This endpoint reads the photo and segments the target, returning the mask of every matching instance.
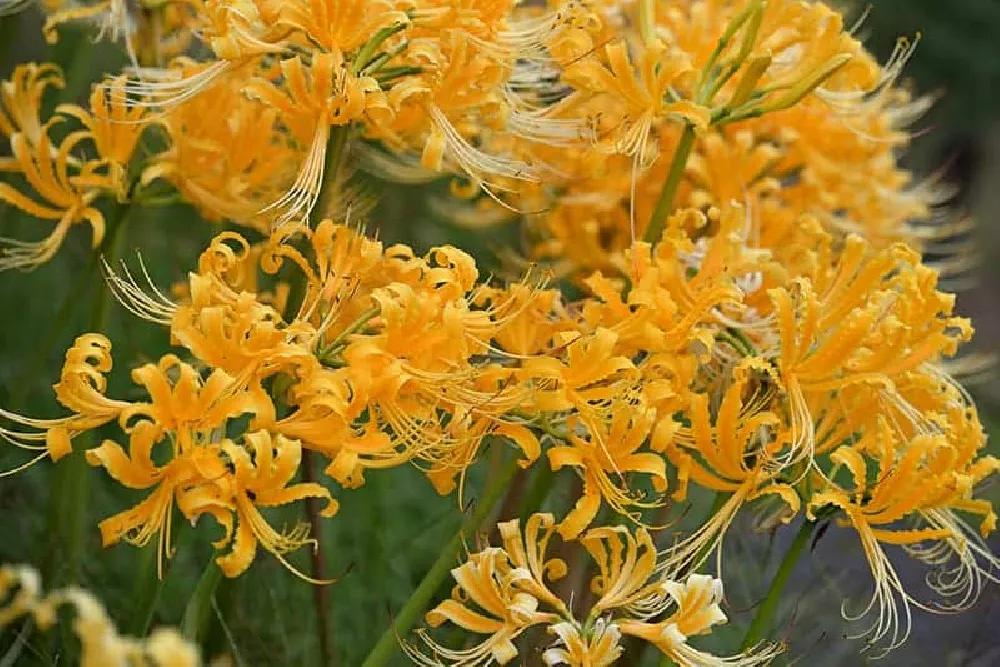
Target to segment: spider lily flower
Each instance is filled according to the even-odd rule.
[[[91,466],[102,467],[118,482],[129,488],[152,489],[151,493],[136,506],[103,520],[99,525],[103,544],[108,546],[124,540],[141,547],[158,535],[158,572],[162,575],[162,559],[174,555],[171,540],[172,509],[184,492],[208,481],[220,479],[229,474],[224,454],[229,454],[214,435],[230,421],[246,414],[267,415],[275,409],[268,399],[245,391],[232,391],[233,378],[217,368],[204,381],[195,369],[171,355],[166,355],[156,364],[148,364],[133,371],[133,380],[144,387],[151,402],[131,405],[122,411],[130,422],[128,450],[109,439],[85,453]],[[153,449],[168,444],[166,460],[154,459]]]
[[[399,3],[388,0],[292,0],[288,2],[278,3],[278,24],[296,30],[325,52],[352,52],[362,47],[380,31],[396,25],[408,25],[409,21],[407,12],[398,10]]]
[[[41,110],[43,98],[48,88],[63,89],[65,85],[61,70],[57,65],[49,64],[28,63],[16,66],[9,79],[0,82],[0,133],[9,139],[15,134],[22,134],[30,146],[37,146],[46,130],[41,120]],[[0,158],[0,171],[9,171],[17,169],[16,159]]]
[[[386,97],[395,115],[390,123],[365,127],[367,135],[397,149],[412,148],[421,152],[421,167],[435,171],[449,168],[483,186],[487,194],[497,198],[493,191],[514,191],[516,183],[538,183],[539,170],[517,157],[488,150],[489,129],[504,130],[501,121],[483,115],[488,109],[502,111],[503,102],[501,90],[506,71],[504,66],[478,48],[467,35],[459,31],[445,31],[437,38],[412,39],[402,57],[409,67],[418,67],[418,72],[394,82]]]
[[[618,626],[623,635],[638,637],[653,644],[666,656],[682,667],[694,667],[702,665],[745,667],[768,664],[784,650],[780,644],[764,645],[730,657],[717,657],[688,645],[689,637],[709,633],[713,626],[726,622],[727,618],[719,606],[722,599],[722,582],[708,575],[690,574],[684,582],[666,581],[662,583],[677,610],[661,622],[626,619],[619,622]]]
[[[584,425],[593,432],[598,432],[607,421],[604,417],[609,414],[605,408],[615,393],[615,381],[632,372],[636,366],[627,358],[616,354],[617,335],[611,330],[598,328],[592,334],[582,335],[575,332],[555,335],[558,350],[565,350],[565,361],[554,356],[525,359],[520,368],[521,379],[533,382],[537,388],[533,399],[538,410],[549,412],[574,410]]]
[[[560,559],[546,560],[546,548],[555,526],[554,517],[546,514],[534,514],[527,522],[523,533],[517,520],[499,524],[505,548],[492,548],[470,555],[467,562],[451,571],[457,585],[452,598],[441,603],[426,615],[426,621],[433,628],[449,622],[476,634],[488,636],[478,644],[468,649],[450,649],[436,642],[423,630],[418,632],[431,655],[427,655],[405,642],[406,653],[419,665],[472,665],[507,664],[517,656],[517,649],[513,642],[522,632],[535,625],[557,623],[560,618],[559,613],[540,611],[540,604],[550,605],[564,613],[567,607],[549,590],[545,580],[556,581],[566,574],[566,564]]]
[[[710,115],[708,110],[689,100],[678,98],[680,92],[690,90],[695,73],[687,58],[658,44],[644,47],[639,75],[635,72],[623,42],[606,46],[607,67],[594,56],[569,66],[564,73],[564,79],[577,90],[610,96],[621,108],[619,114],[620,124],[611,131],[607,140],[617,151],[634,158],[637,166],[648,164],[649,141],[652,131],[663,119],[672,117],[689,123],[702,130],[708,126]]]
[[[72,452],[72,439],[82,433],[99,427],[120,417],[132,405],[126,402],[108,398],[105,394],[107,383],[105,375],[112,369],[111,343],[101,334],[86,334],[77,338],[67,352],[59,383],[53,385],[58,402],[74,413],[67,417],[52,419],[35,419],[0,409],[0,416],[18,425],[19,429],[0,428],[0,436],[18,448],[41,452],[27,464],[2,474],[7,475],[21,470],[46,457],[56,461]]]
[[[77,587],[70,587],[43,594],[39,574],[28,566],[3,565],[0,570],[0,627],[5,627],[16,621],[26,618],[42,631],[49,630],[60,620],[60,608],[70,607],[76,612],[72,630],[80,642],[80,662],[85,665],[104,664],[152,664],[176,667],[198,667],[201,663],[198,649],[184,639],[173,629],[159,628],[145,638],[121,636],[101,602],[89,592]]]
[[[544,663],[549,666],[566,665],[570,667],[608,667],[615,664],[619,657],[623,655],[624,649],[621,645],[621,632],[617,625],[598,617],[589,633],[584,633],[578,625],[568,622],[556,623],[548,628],[549,633],[557,636],[557,644],[545,650],[542,657]]]
[[[191,28],[211,50],[216,59],[206,63],[197,63],[184,59],[167,68],[133,66],[128,73],[136,78],[128,82],[124,89],[129,97],[129,104],[149,108],[165,109],[193,99],[225,76],[244,67],[249,67],[265,56],[276,56],[285,52],[287,30],[279,27],[268,3],[260,0],[208,0],[199,6]]]
[[[620,401],[611,400],[610,424],[599,431],[591,431],[588,438],[578,435],[574,423],[570,420],[568,432],[570,446],[553,447],[547,451],[550,465],[554,471],[567,466],[579,469],[583,482],[583,492],[575,506],[558,527],[563,539],[574,539],[596,518],[603,501],[619,514],[638,520],[638,515],[628,512],[630,507],[647,508],[658,504],[635,497],[628,487],[625,475],[629,473],[641,473],[650,475],[657,492],[665,491],[667,482],[665,461],[658,453],[639,451],[654,425],[655,411],[644,409],[641,402],[628,400]]]
[[[883,416],[852,445],[843,446],[830,455],[835,468],[825,489],[816,492],[809,502],[808,513],[830,506],[844,512],[839,522],[857,531],[874,577],[874,592],[868,604],[859,613],[849,612],[845,602],[843,613],[848,620],[859,620],[871,614],[876,618],[860,636],[869,636],[868,648],[883,642],[882,655],[905,642],[911,626],[911,605],[926,610],[958,611],[975,603],[984,579],[997,580],[992,570],[999,564],[980,539],[994,529],[997,517],[989,503],[973,499],[974,486],[1000,469],[1000,463],[992,457],[975,458],[983,443],[981,427],[969,412],[955,409],[946,423],[951,439],[944,434],[922,435],[901,442]],[[915,556],[939,568],[939,572],[927,581],[945,600],[942,605],[924,604],[907,592],[881,545],[899,545]],[[976,535],[955,512],[978,514],[982,517],[981,535]],[[837,468],[844,470],[851,483],[837,483]],[[918,525],[910,529],[896,526],[908,518]]]
[[[853,236],[846,239],[844,250],[831,267],[787,287],[770,290],[780,343],[777,350],[767,350],[767,356],[775,358],[780,386],[789,396],[793,450],[788,463],[812,459],[815,446],[814,420],[805,397],[812,392],[829,392],[860,384],[880,387],[886,399],[897,404],[904,401],[892,384],[894,379],[944,355],[954,354],[959,344],[972,336],[969,321],[951,315],[955,298],[936,291],[936,274],[920,264],[918,254],[900,245],[872,254],[864,240]],[[913,413],[902,404],[903,413]]]
[[[41,220],[54,221],[56,226],[47,238],[37,242],[28,242],[12,239],[2,239],[7,246],[0,257],[0,270],[18,269],[31,270],[51,259],[58,250],[72,225],[78,222],[87,222],[92,228],[93,247],[97,248],[103,240],[105,228],[104,215],[92,204],[103,191],[117,192],[118,184],[113,170],[108,170],[101,161],[83,163],[76,174],[70,174],[71,152],[80,143],[90,137],[87,131],[71,132],[56,150],[49,138],[49,129],[63,119],[56,117],[44,125],[37,144],[31,145],[24,134],[16,133],[10,138],[17,169],[44,204],[8,185],[0,182],[0,200],[5,202]]]
[[[266,430],[245,434],[243,446],[228,440],[222,442],[219,447],[235,470],[232,474],[207,479],[200,485],[178,493],[178,506],[192,521],[202,514],[212,515],[224,527],[225,535],[214,544],[219,549],[231,546],[230,552],[215,559],[226,577],[237,577],[247,570],[255,557],[258,544],[271,553],[291,572],[310,583],[323,584],[331,582],[316,580],[301,573],[286,560],[284,554],[316,542],[307,537],[309,526],[302,524],[287,532],[279,533],[268,524],[258,508],[280,506],[308,498],[324,499],[328,502],[319,515],[328,518],[337,513],[338,505],[324,486],[314,483],[290,483],[300,467],[302,444],[279,435],[273,437]],[[233,525],[234,516],[236,521],[235,531]]]
[[[378,125],[385,122],[392,113],[385,96],[375,78],[357,75],[349,71],[340,51],[315,54],[308,70],[300,57],[282,60],[280,66],[282,78],[281,86],[262,79],[253,80],[247,88],[248,93],[264,105],[279,110],[282,122],[297,142],[309,148],[294,182],[284,196],[268,205],[262,212],[275,210],[279,213],[275,225],[280,226],[295,219],[306,219],[317,203],[323,181],[331,126],[344,126],[362,121]]]
[[[130,162],[139,140],[146,127],[148,121],[142,108],[130,108],[124,95],[125,79],[119,76],[106,87],[94,87],[89,98],[89,110],[70,104],[64,104],[57,107],[56,112],[65,116],[77,119],[89,134],[100,158],[116,165],[119,169],[124,170]]]
[[[744,401],[754,366],[760,366],[760,361],[748,360],[741,364],[723,395],[713,425],[710,413],[708,396],[700,393],[693,395],[686,415],[690,420],[690,427],[680,427],[669,433],[659,432],[652,446],[663,452],[677,468],[679,486],[673,496],[680,500],[686,498],[689,481],[695,482],[698,486],[731,495],[713,517],[688,537],[665,550],[661,567],[668,577],[695,570],[714,553],[718,553],[717,572],[722,576],[721,543],[738,510],[744,505],[764,496],[777,496],[787,509],[781,516],[782,521],[789,522],[800,510],[800,497],[791,485],[776,481],[777,475],[784,467],[780,459],[782,450],[788,445],[783,425],[777,414],[771,411],[774,395],[765,388],[758,388]]]
[[[583,667],[610,665],[626,653],[621,638],[627,634],[650,643],[680,665],[763,665],[783,650],[779,645],[760,646],[733,657],[719,658],[688,645],[688,637],[705,634],[727,620],[720,607],[722,582],[707,575],[692,575],[682,582],[659,578],[656,549],[646,529],[638,528],[634,537],[625,527],[594,528],[566,546],[583,547],[599,570],[590,587],[597,597],[583,623],[574,618],[568,606],[553,594],[546,582],[560,579],[568,574],[565,562],[559,559],[546,560],[547,545],[556,527],[554,516],[536,513],[527,520],[523,533],[517,520],[499,524],[503,548],[491,547],[470,555],[466,563],[452,571],[458,585],[452,597],[427,614],[427,622],[432,628],[448,622],[487,638],[469,649],[451,650],[432,639],[427,629],[417,631],[428,650],[425,654],[409,643],[403,643],[408,655],[421,665],[507,665],[519,655],[514,640],[527,628],[542,624],[557,640],[541,655],[544,664]]]
[[[279,126],[280,112],[242,94],[250,78],[234,73],[205,90],[195,100],[168,108],[157,118],[157,124],[166,130],[170,140],[168,149],[153,156],[142,175],[142,185],[146,186],[159,178],[168,182],[208,220],[226,219],[267,233],[270,225],[257,214],[267,203],[277,198],[282,184],[291,180],[299,167],[301,150],[274,139],[282,134]],[[205,111],[223,106],[229,110],[225,115]],[[268,160],[258,159],[266,152]]]

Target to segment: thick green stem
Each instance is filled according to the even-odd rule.
[[[383,667],[394,656],[398,648],[397,641],[410,631],[430,604],[432,598],[455,564],[466,536],[475,533],[491,513],[494,505],[505,492],[518,468],[516,458],[512,458],[505,465],[502,471],[490,479],[484,493],[476,501],[474,510],[443,549],[435,562],[396,617],[391,627],[385,631],[362,665],[362,667]]]
[[[665,181],[644,236],[646,242],[655,243],[659,240],[663,232],[666,221],[673,209],[673,202],[695,142],[695,130],[692,124],[686,124],[676,149]]]
[[[213,558],[208,564],[202,574],[188,602],[182,619],[180,628],[184,637],[196,644],[200,643],[205,638],[212,612],[212,600],[223,577],[223,573]]]
[[[327,144],[324,166],[323,180],[317,199],[317,203],[312,213],[312,222],[317,223],[332,213],[332,205],[337,191],[339,174],[351,129],[351,125],[332,126]]]
[[[54,487],[66,491],[52,495],[47,533],[50,541],[44,571],[49,581],[57,580],[62,584],[76,583],[79,578],[79,570],[85,547],[88,523],[90,469],[80,450],[68,458],[55,469]],[[101,255],[113,260],[124,229],[129,209],[129,204],[118,204],[112,213],[105,238],[91,260],[95,264]],[[98,288],[88,325],[88,331],[99,332],[104,329],[108,308],[109,294],[107,284],[103,280],[98,283]],[[81,449],[90,445],[89,438],[80,438]],[[60,566],[58,572],[63,576],[56,576],[56,565]]]
[[[130,600],[132,604],[130,617],[126,627],[129,635],[136,637],[143,637],[147,635],[168,576],[170,572],[171,563],[169,559],[164,562],[162,573],[158,571],[160,548],[157,540],[153,540],[139,550],[139,558],[135,571]],[[173,549],[182,548],[191,532],[188,521],[175,521],[172,528]]]
[[[785,587],[800,558],[805,550],[813,533],[816,523],[805,520],[800,528],[781,563],[773,581],[764,600],[761,604],[744,638],[741,647],[743,651],[751,648],[762,640],[783,595]]]

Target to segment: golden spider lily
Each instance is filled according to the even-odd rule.
[[[779,644],[765,645],[729,657],[719,658],[688,645],[688,638],[710,632],[713,626],[728,621],[718,604],[722,601],[722,582],[707,575],[690,574],[684,582],[664,581],[662,585],[677,609],[662,622],[626,619],[617,624],[622,634],[637,637],[654,645],[666,656],[682,667],[695,667],[703,665],[745,667],[770,663],[784,648]]]
[[[794,453],[788,462],[812,458],[815,445],[814,417],[810,414],[806,397],[813,392],[833,392],[859,383],[879,387],[887,402],[901,405],[902,412],[912,414],[893,387],[893,380],[943,356],[955,354],[958,344],[971,337],[971,327],[967,319],[951,316],[955,297],[936,291],[936,272],[920,264],[918,254],[902,245],[873,253],[862,239],[851,235],[834,263],[828,261],[829,246],[821,246],[820,270],[786,287],[768,291],[774,306],[774,322],[779,341],[777,350],[769,350],[777,365],[779,382],[788,395]]]
[[[136,506],[104,520],[99,525],[104,546],[109,546],[123,539],[138,546],[146,545],[154,536],[158,537],[158,571],[162,573],[162,559],[174,555],[171,540],[172,509],[184,492],[207,481],[220,479],[228,475],[224,449],[215,434],[230,421],[246,414],[266,415],[275,409],[265,397],[232,390],[233,378],[221,370],[214,370],[204,381],[195,369],[169,354],[155,364],[148,364],[133,371],[133,380],[144,387],[151,401],[128,406],[122,412],[131,422],[127,451],[114,441],[106,440],[98,447],[85,452],[90,465],[102,467],[118,482],[129,488],[152,489],[151,494]],[[167,450],[165,458],[154,456],[154,450]]]
[[[147,638],[135,638],[121,635],[99,600],[89,592],[76,587],[70,587],[43,594],[39,574],[28,566],[3,565],[0,569],[0,627],[5,627],[19,620],[27,618],[40,630],[50,630],[60,619],[61,608],[71,608],[75,613],[72,629],[80,643],[80,665],[159,665],[175,667],[196,667],[202,664],[198,649],[173,629],[165,628],[155,629]]]
[[[621,632],[616,624],[608,623],[604,618],[598,618],[589,633],[584,634],[578,625],[568,622],[555,623],[548,628],[549,633],[557,637],[557,645],[545,650],[542,657],[545,664],[550,666],[565,665],[572,667],[606,667],[615,664],[618,658],[625,652],[620,644]]]
[[[196,16],[190,18],[191,31],[205,43],[217,59],[207,63],[196,63],[184,58],[168,67],[132,67],[129,73],[134,77],[125,88],[133,105],[160,108],[168,108],[193,99],[224,77],[244,67],[251,67],[262,57],[284,53],[287,30],[276,24],[277,16],[272,3],[253,0],[208,0],[197,6]]]
[[[348,68],[340,51],[314,54],[308,70],[299,56],[280,62],[281,86],[262,79],[251,81],[246,90],[250,95],[279,112],[282,123],[300,146],[306,147],[305,156],[295,181],[284,195],[263,210],[277,210],[280,214],[277,220],[279,225],[297,218],[306,218],[317,203],[324,176],[324,168],[331,127],[366,122],[376,125],[384,124],[392,113],[385,96],[375,78],[355,74]]]
[[[46,238],[37,242],[27,242],[14,239],[4,239],[5,248],[0,256],[0,271],[16,268],[30,270],[48,261],[55,255],[73,224],[86,221],[92,228],[93,247],[97,248],[103,239],[105,228],[104,215],[93,204],[103,190],[115,192],[115,184],[99,163],[85,163],[77,174],[71,176],[69,172],[70,153],[75,146],[87,138],[86,132],[75,132],[66,138],[56,150],[49,139],[50,128],[60,120],[54,119],[45,124],[37,145],[30,145],[23,134],[15,134],[10,138],[18,173],[23,175],[42,203],[7,184],[0,182],[0,199],[38,219],[56,222],[56,226]]]
[[[56,112],[68,117],[76,118],[87,131],[100,159],[107,161],[109,168],[120,172],[125,170],[131,160],[147,122],[143,108],[129,108],[124,90],[125,79],[120,77],[113,80],[105,87],[95,87],[92,91],[87,110],[72,104],[65,104],[57,107]]]
[[[545,560],[546,546],[554,531],[555,521],[551,515],[535,514],[527,521],[523,535],[517,520],[499,525],[505,548],[492,548],[470,555],[467,562],[451,571],[457,585],[451,597],[426,614],[426,621],[433,628],[449,622],[476,634],[489,636],[478,644],[468,649],[450,649],[434,641],[425,630],[419,633],[432,655],[425,655],[409,644],[404,644],[408,655],[419,665],[472,665],[507,664],[519,653],[513,641],[525,630],[535,625],[557,623],[560,617],[558,612],[566,613],[566,607],[547,587],[546,582],[560,579],[566,572],[566,564],[558,559]],[[540,603],[553,607],[557,613],[539,611]]]
[[[581,423],[593,433],[599,433],[609,413],[606,407],[616,392],[616,382],[634,369],[634,364],[627,358],[616,354],[617,335],[609,329],[597,329],[592,334],[582,335],[576,332],[559,333],[554,337],[559,351],[565,350],[565,361],[554,356],[529,358],[523,361],[520,372],[523,379],[532,381],[537,388],[532,399],[536,410],[555,413],[572,410],[578,416]]]
[[[9,139],[15,134],[23,134],[29,146],[37,146],[40,142],[45,129],[41,120],[41,108],[44,95],[48,88],[62,89],[66,86],[60,68],[53,64],[28,63],[16,66],[9,79],[0,83],[0,133]],[[0,171],[17,171],[17,163],[15,159],[3,157],[0,161]]]
[[[397,10],[400,3],[385,0],[294,0],[287,2],[278,3],[279,24],[297,30],[313,44],[326,52],[351,52],[361,47],[380,31],[398,24],[406,25],[409,20],[406,12]]]
[[[607,134],[613,138],[612,144],[617,151],[634,158],[637,165],[646,165],[650,160],[647,155],[651,133],[659,122],[668,117],[688,122],[701,129],[706,128],[710,120],[710,111],[692,100],[677,97],[690,92],[696,74],[686,56],[666,48],[661,42],[643,48],[640,75],[636,75],[623,42],[606,46],[607,68],[595,57],[586,58],[567,67],[563,77],[570,86],[593,95],[609,95],[622,109],[608,120]]]
[[[143,186],[161,178],[174,186],[185,200],[197,207],[202,216],[208,220],[228,219],[239,224],[267,231],[270,223],[258,214],[268,203],[278,198],[283,184],[292,180],[301,159],[301,150],[274,140],[279,136],[279,112],[241,94],[249,81],[247,77],[233,75],[225,78],[188,103],[169,107],[157,121],[166,131],[170,139],[169,148],[151,157],[151,163],[142,174]],[[227,108],[227,114],[209,113],[207,109]],[[258,159],[261,154],[268,154],[268,160]]]
[[[693,394],[687,415],[691,427],[680,427],[653,440],[654,448],[661,449],[676,467],[679,485],[673,496],[680,501],[686,498],[689,481],[729,497],[714,515],[690,536],[665,550],[663,564],[669,575],[697,570],[714,551],[717,555],[717,573],[722,574],[721,543],[731,523],[743,505],[764,496],[777,496],[787,509],[780,515],[783,522],[788,523],[800,510],[800,497],[791,485],[777,481],[776,476],[782,469],[781,453],[788,445],[782,422],[772,410],[773,393],[758,382],[755,388],[751,383],[754,368],[761,364],[749,359],[734,371],[734,377],[722,396],[713,425],[709,407],[709,395]],[[766,383],[766,373],[759,373]]]
[[[253,561],[259,544],[274,555],[288,569],[301,578],[316,584],[330,583],[310,578],[298,571],[285,559],[284,554],[316,542],[307,537],[309,525],[301,524],[286,533],[278,533],[267,522],[258,508],[280,506],[308,498],[326,499],[327,505],[319,514],[328,518],[337,513],[338,505],[324,486],[314,483],[290,483],[298,471],[301,459],[301,444],[280,435],[273,437],[266,430],[245,434],[242,446],[226,439],[219,447],[234,469],[233,473],[206,480],[198,486],[178,493],[178,506],[185,515],[192,518],[205,514],[213,516],[224,528],[226,534],[214,544],[218,550],[230,546],[231,552],[217,558],[216,562],[227,577],[237,577],[247,570]],[[233,526],[234,517],[236,521],[235,532]]]
[[[568,423],[569,446],[552,447],[546,452],[553,471],[568,466],[578,469],[583,481],[582,495],[571,512],[565,517],[559,527],[560,535],[565,539],[574,539],[596,518],[603,501],[619,514],[639,521],[639,514],[628,511],[630,507],[643,508],[656,506],[656,502],[643,501],[628,487],[626,474],[641,473],[651,476],[656,492],[665,492],[667,483],[665,460],[658,453],[639,451],[653,428],[656,412],[645,408],[639,400],[611,400],[610,424],[597,431],[590,431],[585,438],[577,434],[578,425],[572,419]]]
[[[488,637],[470,649],[451,650],[432,640],[427,630],[418,631],[429,653],[421,653],[412,645],[404,644],[408,654],[420,665],[483,665],[511,663],[519,653],[514,641],[527,627],[544,624],[556,642],[542,654],[544,664],[589,667],[612,664],[626,652],[620,638],[627,634],[649,642],[680,665],[764,665],[782,650],[778,645],[760,647],[730,658],[718,658],[687,645],[688,637],[710,632],[713,626],[727,621],[721,610],[721,581],[705,575],[692,575],[683,583],[663,579],[658,576],[657,553],[649,533],[640,527],[634,536],[624,527],[594,528],[569,546],[585,548],[599,570],[590,587],[598,599],[592,603],[585,623],[574,618],[568,606],[551,591],[546,582],[560,579],[567,574],[566,563],[559,559],[546,560],[547,545],[557,525],[550,514],[533,514],[522,531],[517,519],[498,524],[504,548],[489,548],[469,556],[466,563],[452,571],[458,585],[450,598],[426,615],[429,626],[437,627],[447,622]],[[653,620],[676,607],[662,622]]]
[[[448,31],[435,40],[426,39],[411,44],[404,55],[408,65],[421,68],[420,74],[406,77],[393,85],[387,96],[395,115],[390,125],[366,127],[367,134],[393,147],[412,147],[421,150],[421,165],[430,170],[439,170],[447,166],[479,183],[501,190],[510,189],[515,182],[537,182],[539,177],[536,169],[515,157],[483,151],[475,145],[481,133],[474,122],[478,111],[489,107],[504,108],[499,93],[505,73],[504,67],[484,52],[465,33]]]
[[[37,114],[45,88],[50,85],[62,87],[58,69],[53,66],[28,65],[17,68],[11,81],[3,82],[3,103],[0,107],[0,132],[9,135],[14,157],[1,159],[0,170],[16,172],[22,175],[34,194],[23,192],[8,184],[0,184],[0,199],[36,218],[56,222],[55,228],[47,238],[36,243],[4,238],[7,247],[0,256],[0,270],[13,268],[32,269],[52,258],[75,223],[86,222],[92,227],[94,248],[101,244],[105,230],[104,216],[94,204],[99,195],[108,194],[120,202],[128,199],[130,186],[127,168],[145,126],[142,110],[130,110],[126,106],[120,78],[113,86],[109,95],[99,88],[91,94],[89,111],[73,105],[60,105],[55,116],[42,124]],[[77,119],[84,128],[71,130],[57,146],[52,143],[51,131],[69,118]],[[88,139],[97,151],[97,158],[83,161],[73,154]]]
[[[983,442],[981,427],[973,415],[955,408],[944,425],[947,434],[919,435],[907,441],[900,441],[884,418],[879,417],[877,425],[862,434],[855,444],[839,448],[829,456],[835,467],[826,488],[813,494],[809,502],[809,513],[829,505],[845,513],[841,523],[857,530],[874,578],[875,588],[871,601],[858,613],[849,613],[845,602],[844,616],[855,621],[871,614],[877,616],[870,627],[858,636],[869,636],[869,648],[885,640],[883,654],[903,643],[910,632],[911,604],[924,609],[964,610],[976,601],[984,578],[995,581],[992,570],[998,562],[982,541],[996,526],[996,516],[990,503],[973,499],[974,486],[1000,469],[1000,463],[992,457],[975,458]],[[881,544],[900,545],[918,557],[942,569],[927,582],[946,599],[943,606],[924,604],[908,594]],[[955,512],[979,514],[982,518],[981,535],[975,534]],[[915,529],[899,527],[900,522],[907,519],[917,522]],[[838,469],[842,469],[850,484],[838,484]]]
[[[99,427],[120,417],[132,404],[105,397],[107,382],[105,375],[112,369],[111,344],[102,334],[86,334],[77,338],[74,345],[67,351],[59,383],[53,385],[58,402],[74,413],[67,417],[52,419],[34,419],[0,409],[0,416],[17,424],[19,429],[0,428],[0,436],[19,448],[40,452],[29,463],[2,474],[7,475],[21,470],[47,457],[57,461],[72,452],[72,439],[82,433]]]
[[[668,232],[653,252],[648,243],[636,243],[631,252],[631,267],[627,272],[637,276],[623,299],[620,287],[613,281],[598,273],[583,280],[583,284],[598,298],[583,305],[583,318],[592,326],[606,327],[617,334],[620,347],[634,354],[639,351],[681,354],[696,351],[696,342],[700,342],[704,353],[713,345],[714,330],[718,323],[723,307],[739,307],[742,293],[732,277],[741,260],[737,239],[723,232],[711,240],[693,267],[683,260],[686,256],[694,258],[696,248],[687,235],[678,230]],[[683,211],[671,218],[671,227],[689,223],[700,226],[708,223],[708,218],[699,212]],[[735,219],[733,215],[725,215],[724,230]]]

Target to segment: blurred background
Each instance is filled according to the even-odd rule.
[[[899,36],[920,34],[920,45],[906,72],[913,88],[941,96],[936,106],[918,125],[921,135],[903,161],[919,173],[941,172],[958,190],[953,205],[979,221],[975,267],[955,282],[960,308],[978,328],[973,349],[990,354],[1000,348],[1000,0],[875,0],[869,4],[842,3],[853,17],[868,13],[860,31],[870,48],[885,60]],[[326,593],[336,664],[357,666],[422,576],[460,520],[454,498],[439,498],[417,471],[407,468],[371,475],[363,489],[340,495],[341,513],[325,525],[327,571],[344,577]],[[157,585],[134,547],[123,545],[101,550],[95,523],[135,501],[119,487],[102,484],[101,474],[92,474],[85,507],[66,507],[55,500],[61,491],[48,463],[14,477],[0,478],[0,563],[31,562],[62,579],[76,578],[103,597],[113,616],[128,630],[134,600],[153,591],[160,598],[154,623],[176,623],[210,553],[207,543],[213,532],[202,525],[181,535],[179,551],[163,583]],[[87,325],[87,292],[67,301],[90,255],[88,233],[76,228],[54,261],[33,272],[0,274],[0,406],[39,417],[59,415],[51,394],[67,346]],[[249,573],[223,589],[216,611],[214,641],[244,665],[320,664],[311,587],[290,577],[272,558],[259,558]],[[784,665],[801,658],[819,666],[868,664],[840,617],[840,599],[866,600],[870,575],[853,533],[831,527],[799,566],[776,633],[793,644]],[[1000,662],[1000,585],[990,584],[975,609],[954,618],[915,613],[911,642],[880,662],[893,665],[990,667]],[[65,31],[59,43],[49,46],[40,38],[41,15],[31,10],[15,17],[0,18],[0,79],[6,78],[14,64],[34,60],[58,61],[66,71],[67,88],[49,102],[84,101],[91,82],[125,63],[117,49],[92,42],[92,33]],[[424,205],[424,194],[404,187],[372,184],[382,201],[371,217],[383,240],[409,242],[419,250],[447,241],[472,252],[487,272],[496,260],[494,251],[515,233],[507,227],[480,233],[455,229]],[[795,529],[790,527],[765,535],[753,531],[747,518],[727,542],[727,594],[731,624],[702,646],[727,652],[737,645]],[[143,253],[155,282],[166,286],[182,278],[219,226],[202,222],[190,208],[178,205],[132,213],[124,248]],[[128,370],[169,345],[164,331],[113,307],[108,325],[118,367],[112,378],[112,392],[129,395]],[[53,642],[37,636],[17,638],[10,630],[0,636],[0,666],[61,664]],[[81,538],[81,571],[66,573],[61,563],[73,560],[61,537],[51,532],[55,514],[83,511],[92,530]],[[993,453],[1000,451],[1000,372],[994,370],[972,388],[992,436]],[[26,239],[38,233],[31,221],[0,204],[0,236]],[[0,471],[21,463],[5,448],[0,448]],[[548,503],[557,512],[568,500],[557,491]],[[524,665],[540,664],[539,654],[523,655]],[[994,502],[1000,501],[1000,489],[989,490]],[[641,664],[655,664],[650,654]],[[907,581],[918,573],[902,572]]]

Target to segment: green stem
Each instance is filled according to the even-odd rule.
[[[324,219],[331,211],[338,184],[338,178],[341,165],[351,128],[350,124],[332,127],[326,150],[324,165],[323,180],[317,200],[317,204],[313,211],[312,222],[316,223]]]
[[[127,628],[129,635],[136,637],[143,637],[147,635],[163,590],[166,579],[169,575],[171,563],[169,559],[164,562],[162,576],[158,571],[159,544],[154,540],[141,549],[135,572],[130,600],[132,602],[131,615]],[[175,549],[181,548],[191,531],[187,521],[173,521],[172,533],[173,545]]]
[[[805,519],[782,561],[765,598],[758,609],[757,613],[748,629],[741,646],[742,650],[748,650],[761,641],[784,593],[784,589],[798,561],[806,549],[816,524]]]
[[[693,125],[687,123],[682,134],[671,163],[668,174],[654,209],[651,219],[644,236],[646,242],[655,243],[659,240],[663,232],[666,221],[673,208],[673,202],[695,142],[695,130]]]
[[[54,488],[66,489],[66,493],[52,494],[48,533],[50,541],[45,571],[51,581],[54,577],[53,567],[61,562],[61,571],[66,576],[57,578],[62,584],[77,583],[79,576],[79,568],[84,553],[87,531],[87,511],[89,507],[89,466],[79,450],[76,455],[70,457],[55,470]],[[113,260],[124,228],[130,206],[126,203],[117,205],[110,219],[106,236],[90,261],[95,265],[101,255]],[[99,332],[105,328],[109,297],[107,284],[103,280],[98,283],[98,290],[88,324],[88,331]],[[86,449],[89,438],[84,438],[80,449]],[[62,557],[57,553],[62,550]]]
[[[212,613],[212,600],[223,577],[223,573],[213,558],[208,564],[202,574],[188,602],[182,619],[180,628],[184,637],[196,644],[204,640]]]
[[[476,532],[491,513],[493,507],[506,490],[518,468],[516,457],[511,457],[500,473],[492,477],[481,497],[476,500],[475,508],[441,552],[436,561],[404,605],[390,628],[386,630],[365,660],[361,667],[381,667],[387,664],[398,650],[397,639],[406,635],[417,622],[429,605],[433,596],[454,566],[463,544],[465,536]]]

